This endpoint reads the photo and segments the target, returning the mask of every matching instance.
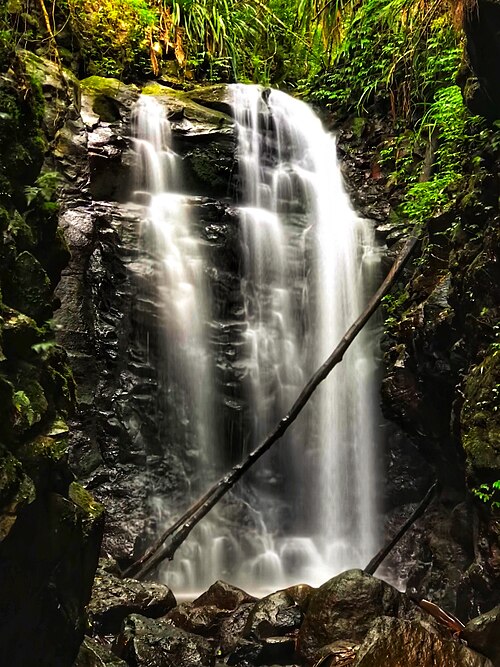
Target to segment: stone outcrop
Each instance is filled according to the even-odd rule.
[[[500,605],[491,610],[471,620],[467,625],[463,633],[463,638],[471,648],[489,657],[495,666],[500,665]]]
[[[92,597],[87,609],[90,623],[92,624],[94,633],[102,635],[115,634],[119,632],[125,618],[131,614],[138,613],[149,618],[156,618],[166,615],[176,604],[175,598],[169,587],[156,583],[143,583],[133,579],[121,578],[101,567],[97,570],[92,591]]]
[[[500,46],[498,40],[498,32],[500,28],[500,5],[497,0],[477,0],[472,7],[465,9],[464,27],[466,36],[466,59],[459,76],[459,80],[463,90],[464,98],[468,106],[474,114],[479,114],[491,120],[499,119],[500,115],[500,97],[499,90],[500,82],[496,65],[500,52]]]
[[[136,615],[131,615],[126,621],[122,632],[118,640],[119,651],[129,662],[137,667],[213,667],[215,660],[214,650],[209,641],[197,635],[191,634],[159,621],[155,621]]]
[[[81,82],[81,125],[65,136],[56,155],[61,171],[73,170],[84,176],[79,196],[67,196],[59,222],[73,255],[57,291],[62,305],[58,313],[59,339],[70,355],[78,392],[78,417],[71,423],[72,465],[79,478],[107,505],[108,517],[104,548],[125,563],[157,527],[149,503],[154,496],[169,498],[171,509],[184,504],[195,468],[193,457],[186,457],[184,440],[176,440],[176,420],[184,420],[173,392],[168,394],[161,377],[163,342],[161,331],[161,306],[153,278],[158,259],[146,249],[141,239],[146,210],[140,201],[133,204],[131,170],[136,159],[131,139],[130,112],[140,92],[136,86],[94,76]],[[203,92],[174,90],[158,84],[149,84],[142,92],[155,95],[168,111],[175,149],[181,159],[186,192],[225,194],[234,159],[233,123],[224,104],[203,106]],[[238,288],[239,247],[237,243],[235,213],[226,202],[194,195],[190,202],[194,222],[206,247],[216,311],[214,329],[219,331],[221,408],[237,430],[244,427],[232,387],[234,371],[224,363],[224,356],[239,343],[236,323],[241,305]],[[222,87],[216,96],[221,101],[226,87]],[[229,329],[236,329],[227,346]],[[158,405],[166,406],[159,420]]]
[[[74,383],[64,350],[55,343],[51,319],[58,303],[53,293],[70,253],[57,227],[56,192],[61,182],[44,153],[78,118],[77,84],[71,75],[63,76],[54,64],[30,54],[22,54],[6,72],[0,63],[0,322],[0,589],[0,650],[3,662],[13,667],[67,667],[77,654],[85,629],[85,606],[89,599],[103,531],[103,508],[76,482],[68,464],[69,417],[74,407]]]
[[[421,618],[421,612],[408,598],[383,581],[365,574],[360,570],[349,570],[326,582],[312,594],[305,617],[298,636],[298,649],[302,657],[309,662],[314,662],[320,655],[324,647],[340,640],[360,643],[365,637],[375,620],[381,616],[391,616],[401,618]]]

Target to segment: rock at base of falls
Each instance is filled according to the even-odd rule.
[[[500,605],[491,610],[473,619],[467,624],[463,635],[469,646],[489,657],[495,665],[500,665]]]
[[[407,621],[396,618],[384,616],[376,619],[359,650],[354,667],[452,667],[493,667],[493,663],[487,658],[469,649],[465,644],[450,637],[442,637],[435,631],[426,627],[423,623]]]
[[[176,606],[176,600],[171,590],[166,585],[150,582],[140,582],[134,579],[120,578],[110,570],[108,561],[102,561],[97,571],[92,592],[92,596],[88,609],[89,618],[96,633],[103,635],[118,633],[126,617],[134,613],[139,613],[147,617],[156,618],[163,616]]]
[[[319,662],[324,667],[450,667],[495,667],[489,658],[496,652],[495,640],[486,632],[482,633],[481,654],[476,652],[411,601],[407,596],[386,583],[359,570],[349,570],[325,583],[318,590],[301,585],[278,591],[259,600],[224,582],[218,581],[194,601],[181,603],[161,618],[145,618],[149,606],[144,602],[141,614],[134,613],[124,618],[120,629],[115,628],[104,638],[86,638],[74,667],[100,667],[126,665],[133,667],[219,667],[226,665],[237,667],[311,667]],[[106,601],[104,588],[99,598],[103,614]],[[496,624],[497,610],[493,610],[489,623]],[[111,590],[110,609],[117,599]],[[484,624],[480,616],[476,625],[481,631]],[[149,587],[155,585],[132,582],[137,586]],[[122,583],[128,588],[130,579]]]
[[[322,647],[338,640],[350,640],[358,643],[362,642],[374,621],[380,616],[394,616],[420,619],[422,615],[420,609],[403,594],[393,587],[381,580],[366,574],[360,570],[349,570],[324,583],[311,597],[308,609],[298,637],[299,653],[307,660],[312,660],[318,656]]]
[[[209,641],[197,635],[180,630],[165,622],[148,619],[139,615],[130,615],[124,623],[123,630],[118,640],[120,651],[129,664],[137,665],[137,667],[211,667],[214,663],[214,649]]]
[[[109,647],[103,645],[99,642],[89,637],[85,637],[73,667],[127,667],[127,663],[112,652]]]

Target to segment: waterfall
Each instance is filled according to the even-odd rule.
[[[257,86],[231,86],[238,144],[238,203],[241,251],[240,285],[244,319],[242,357],[236,361],[242,370],[249,429],[245,442],[236,442],[240,459],[262,439],[291,406],[305,382],[326,358],[362,309],[377,271],[377,252],[371,224],[355,215],[342,184],[334,140],[308,106],[281,92],[265,90]],[[177,553],[173,564],[161,571],[163,577],[177,592],[204,588],[220,577],[252,590],[273,589],[301,581],[316,585],[346,568],[364,566],[376,551],[378,539],[376,485],[376,337],[370,329],[364,331],[317,393],[282,442],[264,456],[228,500],[210,512]],[[132,116],[138,161],[135,189],[151,196],[144,238],[156,265],[157,287],[163,306],[165,357],[164,382],[182,397],[186,447],[198,451],[195,479],[210,469],[222,472],[230,465],[224,453],[236,445],[223,442],[224,425],[212,423],[217,407],[213,342],[208,331],[211,309],[203,244],[191,221],[189,198],[182,193],[181,166],[172,148],[169,124],[160,103],[142,96]],[[161,523],[168,500],[156,497],[151,500]]]
[[[134,178],[135,195],[149,196],[149,206],[142,233],[144,247],[151,255],[155,263],[156,286],[161,309],[162,356],[164,360],[164,369],[159,369],[162,380],[183,398],[178,401],[181,422],[187,425],[182,435],[187,450],[196,450],[196,474],[213,466],[217,454],[212,449],[214,438],[212,419],[213,414],[211,364],[205,329],[205,325],[210,309],[210,301],[203,274],[204,259],[202,243],[194,231],[189,199],[180,192],[180,161],[172,149],[170,125],[164,108],[153,97],[141,96],[132,113],[132,130],[138,159]]]
[[[342,183],[334,137],[327,133],[309,106],[281,92],[265,90],[257,86],[234,86],[234,108],[238,128],[243,230],[246,262],[243,289],[246,294],[252,392],[249,399],[256,424],[254,435],[255,445],[290,407],[304,383],[327,357],[362,310],[376,274],[377,254],[372,226],[353,211]],[[361,334],[341,363],[319,389],[301,422],[282,444],[276,472],[287,479],[281,502],[291,509],[285,535],[275,528],[284,519],[273,522],[274,502],[261,509],[266,522],[275,529],[275,545],[287,583],[291,580],[287,568],[293,567],[295,577],[317,583],[348,567],[363,567],[377,549],[376,448],[376,371],[374,334],[368,330]]]

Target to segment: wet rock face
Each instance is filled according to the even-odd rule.
[[[125,618],[131,614],[138,613],[149,618],[157,618],[166,614],[176,605],[175,597],[168,587],[158,583],[142,583],[133,579],[122,579],[100,568],[97,572],[95,577],[91,600],[88,606],[89,618],[96,634],[105,635],[118,633]]]
[[[118,645],[120,653],[126,660],[128,664],[133,664],[137,667],[213,667],[215,660],[214,649],[208,641],[196,635],[188,633],[160,621],[155,621],[136,615],[131,615],[126,621],[122,632],[118,640]]]
[[[322,585],[311,597],[306,615],[298,636],[298,649],[301,656],[308,662],[313,661],[319,657],[321,649],[326,645],[339,640],[362,641],[376,618],[380,616],[388,616],[412,618],[421,618],[420,610],[407,598],[391,586],[380,580],[365,574],[360,570],[351,570],[341,574]]]
[[[73,667],[127,667],[127,663],[115,655],[108,647],[89,637],[86,637],[80,648],[78,655]]]
[[[463,634],[464,639],[470,647],[489,657],[495,666],[500,664],[500,605],[487,612],[475,618],[468,623]]]
[[[187,429],[179,427],[190,418],[182,409],[182,387],[168,386],[163,377],[165,342],[162,333],[162,302],[155,285],[155,275],[160,261],[144,242],[147,199],[133,204],[122,203],[133,197],[131,172],[135,158],[131,137],[130,112],[140,90],[113,80],[92,77],[82,82],[82,126],[67,141],[59,159],[63,167],[78,157],[82,172],[88,171],[89,184],[78,197],[68,196],[60,222],[73,256],[58,289],[60,340],[70,354],[78,390],[79,414],[72,424],[72,464],[77,475],[107,505],[108,517],[104,548],[124,563],[157,531],[156,521],[169,518],[154,512],[149,503],[157,497],[170,499],[169,516],[184,503],[190,486],[195,483],[196,443],[189,447],[191,454],[186,457],[186,441],[175,435]],[[234,370],[228,361],[238,353],[243,333],[237,322],[243,317],[239,283],[240,254],[235,213],[227,203],[197,196],[190,201],[193,223],[206,249],[209,281],[213,295],[214,344],[218,352],[216,380],[220,393],[220,409],[218,413],[235,435],[245,431],[240,397],[234,395]],[[144,89],[165,104],[172,126],[174,147],[182,159],[188,191],[212,192],[218,177],[225,181],[224,196],[234,157],[233,121],[224,113],[192,100],[189,95],[155,84]],[[202,166],[194,154],[199,151],[210,158]],[[88,151],[79,154],[75,147],[85,144]],[[187,437],[193,444],[197,438],[188,433]]]
[[[99,551],[104,522],[103,509],[75,480],[68,463],[68,416],[74,408],[74,385],[64,350],[53,342],[54,334],[47,320],[51,319],[56,305],[53,291],[70,254],[57,228],[57,208],[52,159],[43,157],[48,144],[57,145],[60,137],[78,117],[78,98],[73,78],[63,81],[56,65],[31,54],[22,54],[7,73],[3,71],[5,63],[0,63],[0,107],[10,112],[0,122],[0,517],[0,652],[6,665],[29,667],[65,666],[72,663],[85,631],[85,606],[89,599]]]
[[[479,481],[491,483],[500,477],[497,452],[498,414],[491,403],[499,372],[489,344],[495,342],[493,328],[499,316],[500,290],[500,237],[498,231],[498,182],[487,178],[479,197],[470,197],[476,189],[471,179],[455,209],[429,220],[419,262],[408,265],[383,310],[387,321],[381,347],[383,352],[382,410],[392,424],[385,439],[384,476],[388,481],[384,500],[388,517],[387,536],[394,534],[399,519],[409,515],[436,477],[445,491],[435,509],[440,517],[436,526],[433,513],[420,519],[399,547],[394,571],[399,571],[401,563],[413,586],[440,602],[465,619],[498,603],[498,534],[494,519],[479,502],[473,502],[468,491],[478,486]],[[352,119],[341,128],[338,137],[344,169],[357,208],[378,222],[377,230],[390,248],[385,260],[387,266],[406,232],[396,214],[388,215],[400,203],[398,187],[390,184],[378,158],[378,150],[393,133],[385,119]],[[495,25],[498,2],[479,2],[476,9],[468,14],[467,21],[476,22],[478,16],[489,17],[484,25],[484,35],[476,41],[478,60],[490,58],[489,49],[499,47],[495,37],[486,45],[481,40]],[[462,523],[462,538],[454,521],[466,502],[468,520]],[[479,538],[472,536],[474,521],[478,527]],[[457,223],[461,231],[455,236],[450,231]],[[487,103],[495,106],[495,92]],[[491,82],[497,71],[491,67]],[[448,523],[448,532],[441,529]]]
[[[460,642],[452,639],[441,636],[432,629],[420,623],[413,622],[382,616],[375,621],[358,650],[356,659],[354,663],[355,667],[385,667],[389,665],[393,667],[449,667],[453,665],[457,667],[493,667],[492,663],[487,658],[476,653]]]

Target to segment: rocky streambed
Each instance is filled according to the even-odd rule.
[[[164,585],[120,578],[115,561],[101,561],[88,610],[90,627],[74,667],[130,666],[135,667],[215,667],[226,665],[237,667],[270,666],[322,666],[383,667],[490,667],[500,664],[500,608],[471,621],[460,636],[455,635],[408,596],[381,580],[357,570],[346,571],[315,589],[302,583],[258,599],[242,590],[222,581],[217,581],[194,601],[177,604],[174,594]]]

